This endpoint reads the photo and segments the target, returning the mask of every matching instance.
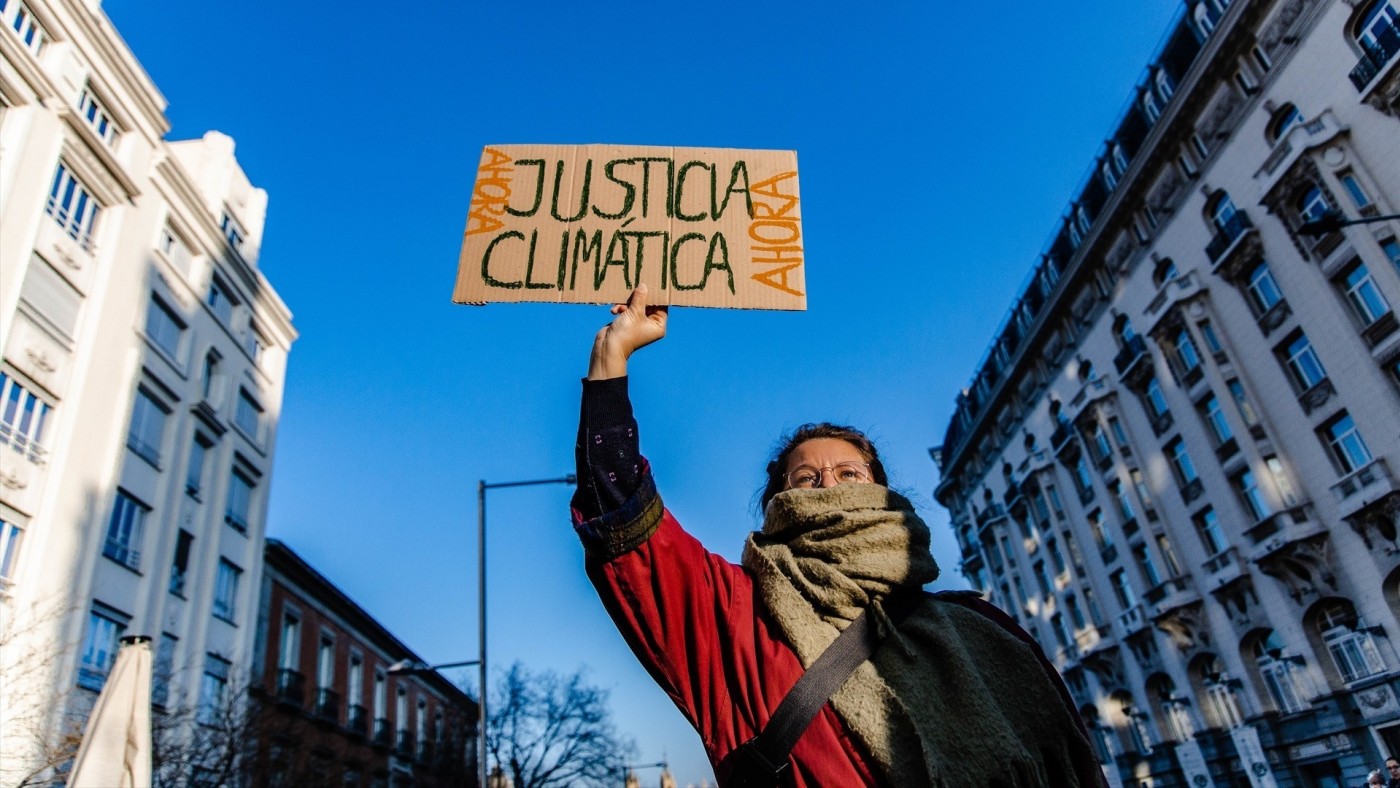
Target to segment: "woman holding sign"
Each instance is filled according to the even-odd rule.
[[[577,453],[579,487],[572,501],[574,525],[586,548],[588,572],[606,607],[634,652],[699,732],[722,786],[1100,786],[1104,780],[1076,710],[1057,673],[1031,639],[1004,613],[972,594],[927,594],[921,589],[939,574],[929,550],[929,531],[906,499],[885,487],[886,475],[875,447],[857,430],[828,424],[805,425],[783,442],[768,468],[763,529],[749,536],[740,566],[707,551],[663,506],[640,448],[627,391],[627,360],[634,351],[665,336],[668,309],[648,306],[646,287],[640,286],[595,338],[584,390]],[[803,674],[803,688],[783,702]]]

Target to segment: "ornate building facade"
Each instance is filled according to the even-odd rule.
[[[1336,786],[1357,784],[1400,745],[1400,321],[1400,37],[1398,0],[1195,0],[1186,4],[967,388],[934,456],[941,476],[935,495],[950,510],[966,577],[1034,633],[1067,679],[1115,786]],[[1315,221],[1340,215],[1360,223],[1329,229]]]
[[[235,158],[233,140],[214,131],[194,141],[168,142],[164,99],[95,0],[0,0],[0,385],[0,668],[0,716],[6,777],[61,764],[64,736],[81,723],[105,680],[122,634],[147,634],[155,641],[155,707],[167,715],[198,707],[203,715],[226,703],[251,659],[267,500],[287,356],[295,337],[289,311],[258,267],[268,195],[251,184]]]

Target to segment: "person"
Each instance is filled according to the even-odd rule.
[[[1370,772],[1367,777],[1365,788],[1386,788],[1386,782],[1383,773],[1380,769],[1375,769]]]
[[[1063,682],[1037,646],[1007,615],[978,597],[955,600],[926,594],[895,629],[883,605],[894,593],[920,589],[939,574],[930,550],[930,533],[907,499],[886,487],[888,477],[874,445],[857,430],[830,424],[804,425],[784,442],[767,468],[762,531],[749,535],[740,566],[706,550],[663,504],[640,448],[639,432],[627,393],[627,362],[633,352],[666,336],[668,309],[649,306],[644,284],[611,310],[614,319],[595,335],[583,392],[576,455],[579,483],[571,503],[574,527],[585,548],[586,570],[611,618],[643,665],[697,730],[722,786],[728,784],[729,754],[760,732],[797,678],[854,618],[869,607],[885,640],[820,710],[791,751],[780,784],[791,786],[1104,786],[1104,776]]]
[[[1386,788],[1400,788],[1400,760],[1393,756],[1386,758],[1385,765],[1390,777]]]

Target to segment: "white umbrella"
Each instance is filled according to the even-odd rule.
[[[86,729],[67,784],[71,788],[147,788],[152,785],[151,698],[152,659],[149,636],[124,637],[113,668],[88,719]]]

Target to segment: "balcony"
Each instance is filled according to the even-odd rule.
[[[1078,447],[1073,428],[1067,421],[1061,421],[1052,434],[1051,443],[1056,455],[1062,458],[1072,458],[1078,454]]]
[[[1143,605],[1139,602],[1117,617],[1118,626],[1124,637],[1130,635],[1147,626],[1148,622]]]
[[[978,512],[975,519],[980,529],[985,528],[994,522],[1005,518],[1006,514],[1004,509],[1000,504],[990,503],[982,511]]]
[[[339,719],[340,697],[338,693],[328,688],[321,687],[317,691],[315,710],[316,715],[325,719],[334,721]]]
[[[1200,496],[1203,492],[1203,485],[1200,478],[1192,479],[1192,480],[1180,488],[1180,493],[1184,503],[1189,504]]]
[[[1163,283],[1145,311],[1150,321],[1149,325],[1153,326],[1175,305],[1193,297],[1203,289],[1201,278],[1194,269]],[[1236,217],[1244,215],[1237,213]]]
[[[1238,210],[1218,227],[1217,231],[1204,250],[1215,269],[1232,268],[1228,263],[1232,262],[1230,253],[1243,237],[1255,231],[1252,222],[1243,210]]]
[[[1374,320],[1362,330],[1362,336],[1369,348],[1374,348],[1387,338],[1391,336],[1400,326],[1394,311],[1389,311]]]
[[[1244,568],[1238,547],[1231,546],[1213,556],[1201,565],[1207,577],[1207,587],[1218,588],[1238,578],[1243,573]]]
[[[1151,364],[1145,341],[1141,336],[1134,335],[1127,340],[1114,358],[1114,365],[1121,378],[1127,383],[1132,384],[1139,382],[1151,371]]]
[[[400,729],[397,733],[397,739],[395,749],[395,754],[401,758],[408,759],[412,759],[414,752],[414,741],[410,733],[407,729]]]
[[[1365,52],[1350,73],[1349,78],[1358,91],[1364,93],[1366,89],[1386,68],[1400,49],[1400,28],[1393,20],[1391,25],[1378,34],[1374,45],[1367,47]]]
[[[362,705],[356,704],[352,704],[347,707],[347,716],[346,729],[351,733],[358,736],[363,737],[368,734],[369,722],[368,710]]]
[[[375,719],[374,724],[373,744],[383,747],[388,747],[392,741],[392,728],[390,720],[386,718],[381,717]]]
[[[1180,576],[1167,579],[1145,592],[1144,597],[1145,601],[1153,606],[1157,616],[1165,612],[1200,599],[1191,584],[1191,579],[1186,576]]]
[[[1388,495],[1398,488],[1384,458],[1377,458],[1345,476],[1330,488],[1341,504],[1342,518],[1348,517],[1371,502]]]
[[[1291,309],[1286,300],[1281,299],[1256,319],[1262,333],[1266,337],[1280,326],[1292,314]]]
[[[1299,401],[1305,414],[1309,414],[1320,407],[1333,397],[1336,392],[1334,387],[1329,378],[1323,378],[1299,395]]]
[[[304,676],[297,671],[289,668],[281,668],[277,670],[276,689],[276,695],[279,701],[300,707],[304,701]]]

